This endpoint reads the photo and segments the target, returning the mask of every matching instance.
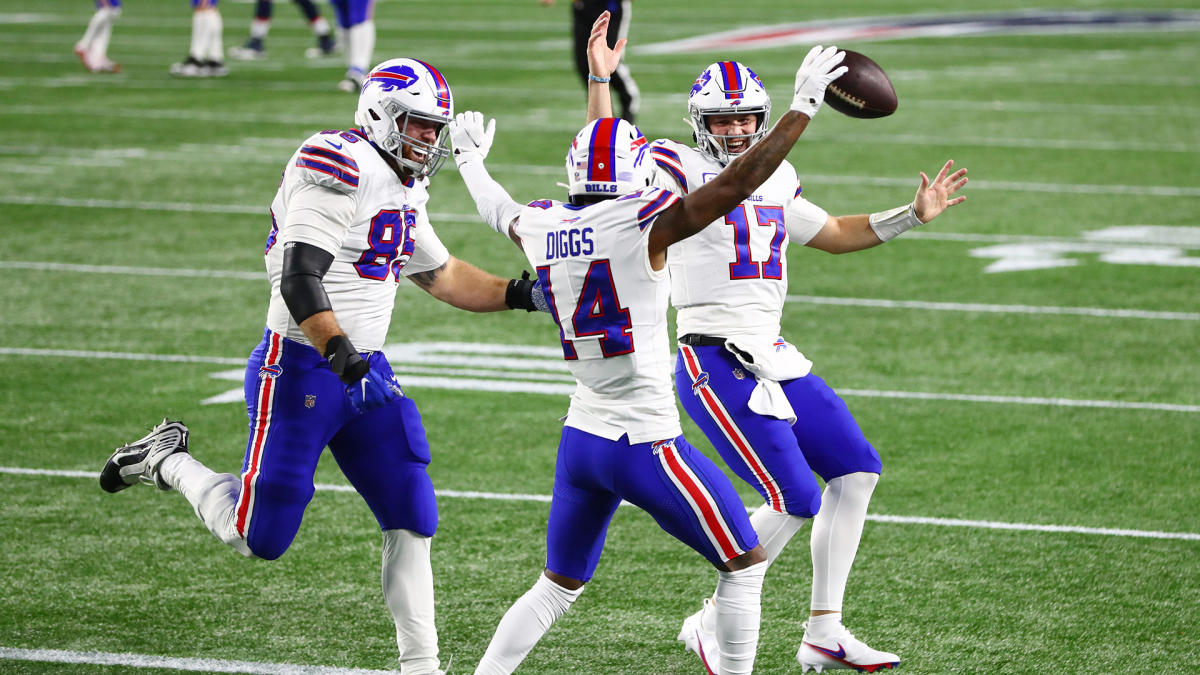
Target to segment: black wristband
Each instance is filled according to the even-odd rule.
[[[530,313],[539,309],[534,302],[532,294],[535,282],[529,280],[529,271],[524,271],[521,279],[511,279],[506,289],[505,302],[510,309],[524,309]]]
[[[355,384],[366,375],[369,369],[369,363],[354,348],[348,337],[338,334],[327,340],[324,356],[329,361],[331,369],[345,385]]]

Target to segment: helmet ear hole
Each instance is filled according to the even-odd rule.
[[[376,113],[374,109],[369,109],[368,111],[371,117],[374,121],[380,121],[381,117]]]

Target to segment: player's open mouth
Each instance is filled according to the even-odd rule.
[[[739,153],[745,150],[748,146],[746,140],[741,139],[739,140],[731,140],[726,142],[727,150],[732,153]]]

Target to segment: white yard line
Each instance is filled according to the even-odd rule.
[[[1200,533],[1152,531],[1129,529],[1098,528],[1064,525],[1017,523],[994,521],[955,519],[918,516],[906,516],[867,514],[867,520],[890,523],[1040,532],[1081,534],[1158,539],[1200,540]],[[437,489],[436,493],[439,497],[452,498],[550,503],[552,496],[540,494],[502,493]],[[55,470],[0,466],[0,474],[75,478],[97,480],[98,472]],[[315,490],[352,493],[356,491],[349,485],[315,484]],[[758,505],[745,507],[752,512]]]
[[[799,295],[787,295],[786,302],[797,303],[842,306],[970,312],[1023,314],[1052,314],[1115,318],[1129,318],[1159,320],[1200,321],[1200,313],[1081,307],[1013,305],[974,303],[933,302],[912,300],[905,301],[880,299]]]
[[[840,388],[839,392],[842,396],[918,400],[937,400],[974,403],[1027,405],[1051,407],[1097,408],[1188,413],[1200,413],[1200,405],[1131,401],[1122,401],[952,393]],[[402,366],[397,376],[402,385],[446,389],[505,392],[517,391],[550,395],[568,395],[575,389],[573,384],[555,384],[535,380],[527,382],[518,379],[498,380],[404,374]],[[0,356],[27,356],[49,358],[80,358],[189,363],[205,363],[217,365],[240,365],[245,363],[245,358],[178,355],[146,354],[123,352],[0,347]]]
[[[41,649],[27,649],[0,647],[0,660],[52,663],[61,663],[163,669],[200,672],[233,673],[245,673],[267,675],[397,675],[397,670],[378,670],[263,662],[216,659],[170,657],[141,654]]]
[[[938,302],[914,300],[896,300],[791,294],[785,297],[789,303],[881,308],[1038,315],[1061,315],[1179,321],[1200,321],[1200,313],[1134,309],[973,303]],[[192,278],[221,278],[260,282],[266,282],[265,272],[171,268],[90,265],[36,261],[0,261],[0,270],[10,269],[63,272],[74,274],[107,274],[141,276],[158,276]]]

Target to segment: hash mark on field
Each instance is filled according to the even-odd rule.
[[[914,516],[903,516],[876,514],[867,514],[867,520],[890,523],[1040,532],[1055,533],[1069,533],[1156,539],[1200,540],[1200,533],[1153,531],[1128,529],[1098,528],[1064,525],[1036,524]],[[551,495],[512,493],[503,493],[438,489],[434,491],[438,497],[451,498],[551,503]],[[52,470],[0,466],[0,474],[62,477],[98,480],[99,474],[87,471]],[[355,489],[351,485],[314,484],[315,489],[319,491],[354,493]],[[759,506],[747,506],[747,511],[754,511]],[[622,506],[629,505],[623,501]]]
[[[247,673],[267,675],[336,675],[397,674],[396,670],[377,670],[262,662],[215,659],[170,657],[138,654],[91,651],[87,652],[43,649],[25,649],[0,647],[0,659],[22,661],[100,665],[109,665],[189,671],[231,673]]]

